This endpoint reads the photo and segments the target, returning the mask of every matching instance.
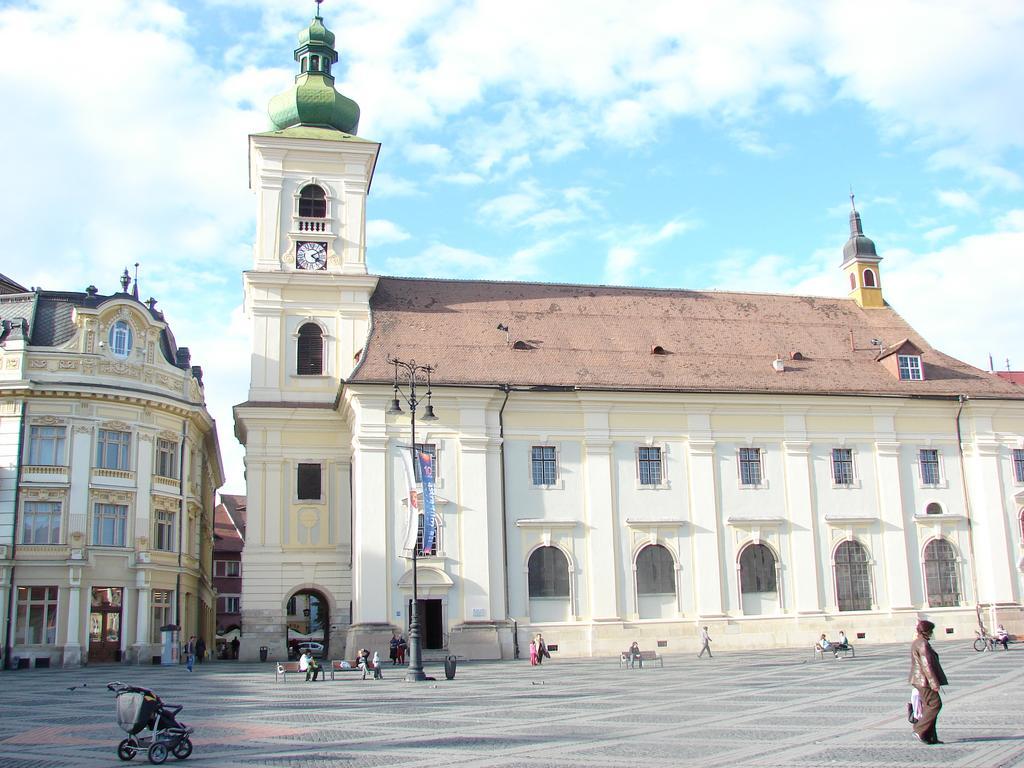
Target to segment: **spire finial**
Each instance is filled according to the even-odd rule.
[[[127,293],[131,280],[129,273],[126,266],[123,273],[120,278],[120,283],[122,287],[122,293]]]
[[[315,18],[319,19],[323,17],[321,17],[320,7],[323,0],[315,0],[316,6]]]
[[[134,265],[134,278],[133,293],[133,297],[137,300],[139,299],[138,284],[138,272],[139,264],[137,261]]]
[[[851,207],[854,212],[856,212],[856,208],[854,198],[854,193],[851,184],[850,189],[850,195],[849,195],[851,203]]]

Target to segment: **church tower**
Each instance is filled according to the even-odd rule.
[[[864,235],[860,215],[855,206],[853,194],[851,192],[850,236],[843,249],[843,262],[841,267],[848,275],[850,290],[849,296],[862,308],[883,308],[885,304],[881,288],[879,264],[881,258],[877,254],[874,242]]]
[[[341,385],[354,367],[370,328],[369,301],[378,281],[366,268],[366,201],[380,145],[357,136],[359,106],[336,90],[332,71],[338,60],[334,36],[318,13],[299,35],[294,55],[298,70],[293,86],[269,101],[270,130],[249,136],[250,183],[256,197],[257,213],[253,268],[243,273],[244,309],[252,324],[251,372],[247,401],[235,407],[235,433],[245,450],[248,515],[241,608],[244,627],[240,657],[255,660],[264,646],[272,658],[286,658],[287,644],[303,640],[324,642],[331,653],[342,654],[352,601],[351,552],[351,438],[334,405]]]

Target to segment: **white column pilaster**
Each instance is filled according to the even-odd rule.
[[[689,460],[692,519],[692,534],[694,583],[697,613],[699,617],[723,616],[721,544],[720,518],[717,501],[715,466],[715,440],[694,438],[687,442]]]
[[[822,571],[828,572],[819,561],[819,548],[817,544],[816,525],[812,496],[812,480],[810,468],[810,442],[803,440],[786,440],[783,444],[784,463],[786,478],[785,493],[789,524],[790,548],[790,562],[785,565],[792,577],[787,580],[793,589],[796,612],[800,614],[813,614],[822,612],[822,602],[820,588]],[[783,586],[780,581],[780,594]]]
[[[910,575],[907,551],[907,537],[903,497],[901,488],[899,463],[900,453],[900,443],[896,441],[876,441],[875,446],[875,458],[878,481],[878,502],[882,525],[882,537],[885,568],[885,580],[890,610],[913,610],[913,600],[910,591]]]
[[[394,503],[387,491],[386,453],[387,439],[381,436],[363,434],[355,438],[356,448],[354,456],[353,521],[353,624],[378,624],[389,622],[388,601],[389,584],[387,564],[390,552],[387,542],[388,503]]]
[[[1010,556],[990,556],[986,553],[1012,553],[1008,522],[1015,517],[1012,497],[1004,498],[1000,480],[1000,445],[994,441],[976,441],[966,461],[966,482],[969,495],[974,539],[971,567],[976,569],[978,586],[977,601],[987,604],[1003,604],[1016,602],[1014,598],[1015,563]]]

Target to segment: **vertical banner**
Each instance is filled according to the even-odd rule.
[[[418,531],[420,507],[419,498],[412,461],[412,450],[408,447],[399,446],[399,452],[401,456],[407,482],[407,495],[408,513],[405,519],[401,547],[403,557],[412,557],[413,551],[416,545]]]
[[[433,465],[433,457],[428,453],[417,451],[423,490],[423,536],[422,551],[427,552],[433,549],[436,529],[435,506],[435,481]]]

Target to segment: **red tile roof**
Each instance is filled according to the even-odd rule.
[[[215,508],[214,527],[215,551],[230,552],[234,551],[241,552],[244,548],[246,512],[246,497],[242,495],[220,494],[221,502]]]
[[[370,338],[350,381],[384,383],[394,378],[388,355],[437,365],[434,384],[570,388],[609,390],[915,395],[1024,398],[1023,389],[935,350],[891,308],[862,309],[851,299],[749,293],[648,289],[621,287],[381,277],[371,301],[372,327]],[[921,349],[925,381],[900,381],[877,360],[879,350],[906,339]],[[785,372],[776,372],[771,363],[778,355],[784,359]],[[508,340],[497,324],[509,325]],[[651,354],[655,346],[663,347],[665,354]]]

